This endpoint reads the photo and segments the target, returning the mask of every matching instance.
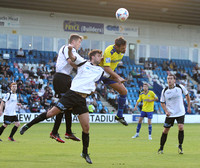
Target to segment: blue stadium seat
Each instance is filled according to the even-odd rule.
[[[14,73],[17,73],[18,75],[18,68],[14,68]]]
[[[100,111],[103,107],[102,106],[102,104],[98,104],[98,108]]]
[[[48,81],[47,79],[43,79],[45,85],[46,83],[47,85]]]
[[[106,106],[104,107],[107,113],[109,113],[109,111],[107,107]]]
[[[47,100],[47,101],[50,105],[52,101],[51,100]]]
[[[32,94],[30,94],[25,95],[27,96],[28,99],[31,95]]]

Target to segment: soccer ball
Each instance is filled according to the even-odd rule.
[[[127,9],[123,8],[119,8],[116,12],[116,18],[121,21],[123,21],[127,20],[128,16],[129,18],[129,13]]]

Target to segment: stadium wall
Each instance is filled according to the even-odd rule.
[[[128,20],[122,23],[115,19],[115,15],[113,12],[113,18],[109,18],[88,16],[71,14],[66,14],[56,13],[52,16],[50,12],[46,12],[25,10],[2,8],[0,8],[0,20],[5,16],[15,16],[19,17],[19,24],[12,27],[8,27],[0,26],[0,32],[3,34],[12,34],[14,29],[16,34],[39,36],[47,36],[61,38],[67,38],[71,32],[67,32],[63,30],[63,24],[64,20],[80,21],[85,22],[99,23],[103,23],[109,25],[127,26],[139,28],[138,35],[134,37],[128,36],[126,38],[129,43],[155,44],[159,45],[178,46],[194,47],[194,43],[195,44],[200,47],[200,41],[199,43],[200,35],[200,26],[190,25],[182,25],[176,24],[155,22],[134,20]],[[81,35],[85,36],[89,39],[101,40],[108,41],[113,41],[117,35],[94,34],[90,33],[80,33]],[[129,15],[135,15],[132,13]]]
[[[113,118],[115,118],[115,114],[90,114],[90,123],[117,123],[117,121]],[[18,118],[21,123],[25,123],[29,122],[39,115],[41,114],[39,113],[20,113],[22,114],[17,114]],[[186,115],[185,119],[185,123],[200,123],[200,115]],[[140,115],[138,114],[133,114],[135,115],[129,114],[124,114],[124,116],[127,122],[130,123],[137,123]],[[165,115],[160,115],[154,114],[153,116],[152,123],[164,123],[165,119]],[[54,123],[55,117],[51,118],[50,118],[42,122],[43,123]],[[73,115],[72,118],[73,123],[77,123],[79,122],[78,117]],[[3,117],[0,117],[0,123],[4,122],[3,121]],[[147,118],[145,118],[144,121],[144,123],[148,123]],[[62,121],[63,123],[64,121],[64,117]]]

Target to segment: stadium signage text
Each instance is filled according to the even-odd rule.
[[[117,114],[96,114],[90,113],[90,123],[117,123],[116,119],[115,121],[115,115]],[[39,115],[41,114],[39,113],[20,113],[22,114],[17,114],[18,118],[21,123],[25,123],[29,122]],[[124,114],[125,120],[129,123],[137,123],[140,115],[138,114]],[[186,115],[185,118],[185,123],[200,123],[200,115]],[[160,115],[154,114],[153,116],[152,123],[164,123],[166,116],[164,115]],[[43,123],[54,123],[55,119],[55,117],[51,118],[50,118],[42,122]],[[73,123],[79,123],[78,117],[77,115],[73,115],[72,118]],[[146,118],[144,118],[144,123],[148,123],[148,119]],[[4,122],[3,121],[3,117],[0,117],[0,123]],[[65,120],[63,117],[62,122],[65,122]]]
[[[0,15],[0,26],[9,27],[19,27],[19,23],[20,17],[16,16],[12,16]]]
[[[83,22],[75,21],[71,21],[65,20],[63,25],[64,27],[64,31],[78,32],[85,33],[89,33],[104,34],[104,24],[98,23]]]
[[[101,114],[90,114],[90,122],[93,123],[116,123],[115,119],[115,115]],[[29,122],[35,118],[39,115],[41,114],[39,113],[23,113],[21,114],[17,114],[18,118],[20,122]],[[55,117],[54,117],[47,119],[44,121],[42,122],[47,123],[53,123],[55,121]],[[73,115],[72,118],[73,123],[77,123],[79,122],[78,117],[77,115]],[[63,117],[62,122],[66,121],[65,120]]]
[[[122,26],[123,25],[118,26],[120,25],[105,25],[105,34],[114,35],[120,35],[129,36],[138,37],[139,32],[138,27]]]

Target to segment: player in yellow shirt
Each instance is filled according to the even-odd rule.
[[[119,38],[115,39],[115,44],[113,45],[108,46],[105,50],[102,61],[101,60],[100,66],[104,67],[104,70],[108,73],[114,78],[119,82],[117,82],[112,80],[108,78],[103,78],[104,85],[105,84],[107,84],[115,90],[120,94],[118,98],[118,111],[116,116],[115,117],[116,120],[120,122],[124,125],[127,126],[128,124],[125,120],[123,116],[123,113],[126,101],[127,94],[127,90],[123,84],[126,80],[121,77],[116,73],[114,71],[120,61],[121,61],[126,50],[126,40],[122,37],[117,37]]]
[[[137,102],[133,110],[137,110],[137,107],[140,102],[143,101],[143,104],[141,114],[139,118],[138,124],[137,127],[136,134],[131,138],[135,138],[139,137],[139,132],[141,127],[142,121],[145,118],[143,117],[148,117],[148,122],[149,136],[149,140],[152,140],[151,134],[152,130],[152,126],[151,119],[153,118],[154,106],[154,101],[157,101],[158,99],[158,98],[154,92],[149,90],[148,89],[148,85],[147,83],[143,83],[143,92],[140,93],[139,98],[137,101]]]

